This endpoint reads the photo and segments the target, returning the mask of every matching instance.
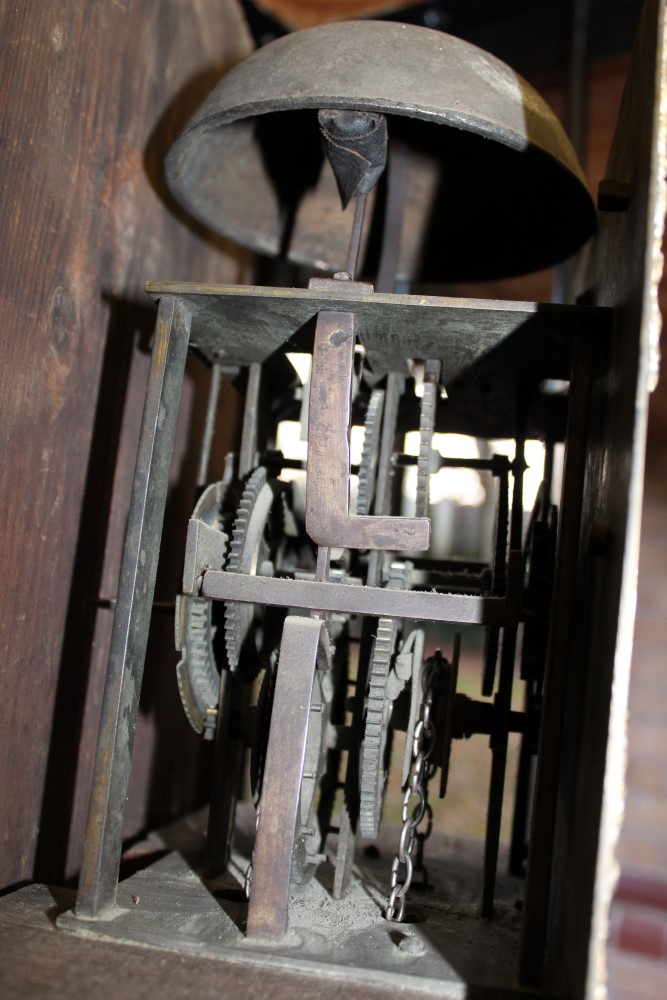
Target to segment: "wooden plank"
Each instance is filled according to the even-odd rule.
[[[608,367],[594,388],[588,451],[589,479],[585,490],[577,591],[578,616],[570,663],[569,704],[564,724],[554,857],[559,873],[552,883],[547,945],[550,961],[562,968],[574,996],[602,995],[607,985],[606,948],[610,903],[617,870],[616,842],[623,801],[623,755],[635,609],[648,400],[657,372],[657,346],[660,328],[657,294],[663,264],[661,248],[664,223],[665,64],[665,8],[661,0],[646,0],[606,174],[609,179],[627,184],[629,199],[626,211],[601,213],[591,279],[594,302],[617,310]],[[539,956],[527,956],[535,968]]]
[[[96,619],[91,603],[106,579],[113,597],[114,566],[124,527],[127,482],[133,465],[111,485],[128,369],[134,369],[129,429],[121,437],[125,448],[142,399],[143,351],[133,352],[134,332],[151,330],[155,313],[143,293],[145,278],[167,273],[204,280],[237,279],[240,257],[217,241],[218,252],[168,211],[160,164],[171,138],[222,72],[250,48],[242,19],[235,2],[183,4],[177,0],[63,3],[46,0],[38,4],[3,5],[0,11],[0,98],[3,110],[3,168],[0,174],[1,289],[3,330],[0,346],[0,489],[3,503],[0,543],[5,565],[0,586],[2,649],[0,672],[0,809],[3,845],[0,886],[33,877],[62,878],[71,826],[70,872],[79,863],[81,822],[85,807],[105,663],[106,625]],[[150,764],[154,757],[196,788],[196,771],[189,770],[193,750],[156,753],[155,717],[171,718],[186,741],[188,735],[176,720],[177,698],[155,693],[155,684],[147,690],[138,748],[145,766],[133,791],[133,801],[161,800],[168,810],[181,808],[192,793],[169,792]],[[177,467],[184,467],[189,434],[187,424],[180,431]],[[105,569],[101,558],[109,509],[114,513]],[[176,510],[193,499],[181,494],[172,506]]]
[[[20,907],[0,911],[0,992],[5,996],[19,996],[24,1000],[60,1000],[68,996],[84,996],[89,1000],[103,1000],[120,995],[126,1000],[146,1000],[158,993],[163,1000],[178,1000],[194,993],[201,1000],[218,1000],[226,995],[245,1000],[307,1000],[325,994],[329,1000],[345,1000],[351,995],[349,982],[328,977],[302,975],[190,955],[116,943],[110,947],[109,942],[78,938],[58,931],[51,921],[72,902],[61,889],[54,895],[42,885],[26,890]],[[384,986],[360,986],[354,990],[355,1000],[398,1000],[405,995],[404,991]]]

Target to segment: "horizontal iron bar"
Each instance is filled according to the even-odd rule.
[[[202,593],[206,597],[243,603],[262,604],[298,609],[325,611],[419,620],[499,626],[504,624],[505,598],[477,596],[359,586],[349,584],[266,577],[211,570],[204,575]]]

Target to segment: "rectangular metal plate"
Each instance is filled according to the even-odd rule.
[[[204,577],[202,592],[207,597],[218,599],[302,609],[399,618],[403,619],[472,624],[503,625],[505,610],[505,598],[400,590],[326,582],[262,577],[223,571],[208,571]]]
[[[523,371],[535,377],[568,378],[571,337],[581,323],[606,331],[609,327],[611,313],[605,309],[512,301],[379,293],[331,281],[329,290],[200,284],[183,282],[147,282],[146,289],[155,300],[167,294],[181,297],[192,311],[192,344],[210,358],[217,357],[232,365],[264,361],[277,350],[309,350],[312,346],[312,330],[305,346],[296,334],[321,311],[350,311],[357,317],[358,335],[373,371],[379,375],[403,369],[405,360],[411,358],[440,359],[445,386],[511,335],[516,342],[511,359],[519,376]]]

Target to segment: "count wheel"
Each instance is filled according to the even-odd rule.
[[[286,514],[289,497],[289,485],[275,479],[269,479],[265,468],[260,467],[248,478],[233,527],[227,571],[250,575],[275,575],[288,543],[286,528]],[[225,606],[225,641],[227,657],[232,672],[251,681],[262,668],[268,667],[279,640],[283,614],[272,609],[239,602],[227,602]]]

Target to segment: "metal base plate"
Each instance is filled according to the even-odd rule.
[[[171,951],[333,977],[359,983],[401,987],[433,996],[456,998],[470,996],[469,986],[476,986],[475,996],[512,996],[521,915],[517,902],[523,889],[521,881],[507,877],[499,879],[496,917],[488,922],[479,916],[482,865],[481,844],[435,836],[429,841],[428,870],[430,888],[426,894],[412,894],[404,924],[387,923],[383,916],[391,860],[398,832],[391,828],[377,841],[378,852],[360,850],[349,890],[341,901],[332,899],[333,866],[325,862],[309,885],[294,892],[290,905],[290,929],[284,942],[278,945],[245,940],[246,905],[242,890],[255,814],[244,811],[229,872],[219,879],[205,882],[198,873],[204,825],[201,821],[153,835],[144,848],[148,852],[170,851],[119,884],[117,905],[107,918],[93,921],[77,918],[69,911],[58,919],[58,927],[81,935],[118,942],[141,944]]]

